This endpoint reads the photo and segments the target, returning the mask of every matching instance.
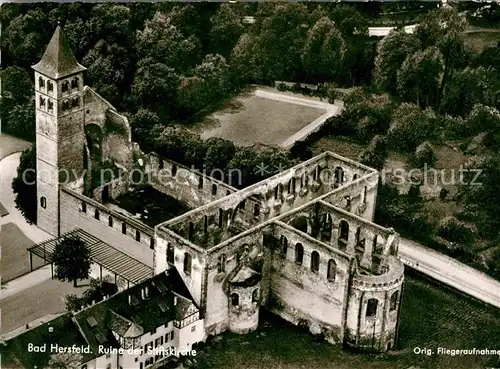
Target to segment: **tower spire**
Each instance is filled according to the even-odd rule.
[[[58,25],[50,41],[40,62],[33,66],[32,67],[34,70],[50,78],[57,79],[83,71],[87,69],[78,63],[69,45],[68,41],[61,28],[58,21]]]

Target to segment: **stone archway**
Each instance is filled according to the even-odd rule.
[[[302,213],[296,216],[289,222],[287,223],[296,229],[302,232],[309,234],[311,233],[311,228],[312,228],[310,219],[308,214],[304,214]]]
[[[90,158],[91,162],[96,163],[101,163],[103,160],[103,135],[101,127],[98,125],[93,123],[85,125],[85,130],[86,144],[90,154]]]

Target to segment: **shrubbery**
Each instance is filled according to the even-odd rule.
[[[433,148],[431,144],[427,141],[425,141],[417,147],[413,156],[412,160],[414,164],[420,167],[424,167],[426,165],[430,167],[434,166],[436,162],[436,156]]]
[[[447,216],[441,220],[438,226],[438,235],[452,242],[455,242],[464,245],[469,245],[473,242],[474,238],[473,230],[470,225],[452,216]]]

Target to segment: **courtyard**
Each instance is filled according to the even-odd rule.
[[[203,139],[218,137],[232,141],[235,145],[244,146],[250,146],[256,143],[273,144],[281,143],[326,113],[328,104],[304,96],[278,92],[276,89],[259,87],[240,94],[231,100],[225,108],[211,115],[193,128]]]
[[[136,188],[131,192],[126,193],[120,196],[107,205],[113,209],[123,213],[123,209],[129,214],[151,227],[176,217],[190,210],[188,206],[180,201],[157,190],[150,186],[146,186]]]

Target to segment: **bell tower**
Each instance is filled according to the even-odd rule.
[[[59,186],[66,185],[78,190],[83,187],[84,129],[83,72],[87,69],[79,64],[71,50],[68,42],[59,25],[55,31],[40,62],[33,66],[35,73],[36,134],[37,196],[37,226],[53,236],[59,236]]]

